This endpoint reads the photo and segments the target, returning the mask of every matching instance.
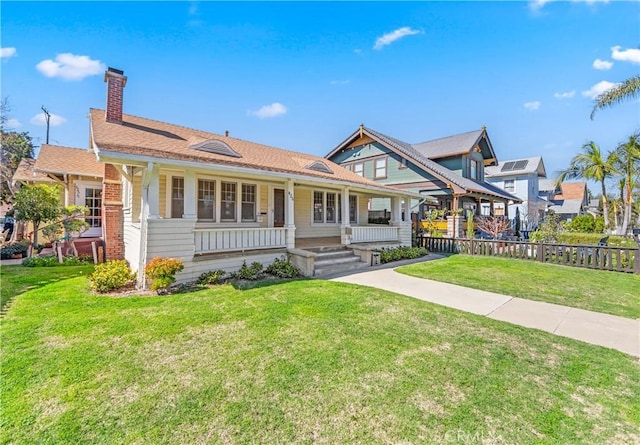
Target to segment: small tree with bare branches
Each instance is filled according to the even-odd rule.
[[[477,227],[484,232],[490,234],[493,239],[497,239],[498,235],[506,231],[510,228],[510,221],[506,218],[502,216],[483,216],[478,218],[477,223]]]

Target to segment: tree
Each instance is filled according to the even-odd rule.
[[[615,173],[615,169],[613,166],[613,157],[610,152],[605,159],[599,147],[594,141],[589,141],[582,146],[583,152],[573,157],[568,168],[560,173],[557,179],[558,184],[568,179],[580,178],[593,180],[600,183],[602,190],[602,203],[605,228],[609,228],[609,220],[605,181]]]
[[[502,216],[483,216],[477,218],[477,227],[482,231],[491,235],[493,239],[497,239],[500,234],[503,233],[509,229],[511,224],[509,220]]]
[[[31,186],[22,186],[15,194],[14,199],[14,209],[16,213],[16,220],[31,222],[33,225],[33,243],[34,247],[38,245],[38,231],[41,223],[51,221],[57,219],[60,215],[59,200],[60,194],[60,190],[58,186],[37,185]]]
[[[596,111],[600,109],[610,107],[626,100],[632,99],[640,95],[640,75],[626,79],[623,83],[622,83],[615,86],[596,97],[594,106],[590,116],[592,120]]]
[[[624,210],[620,232],[620,234],[626,234],[632,216],[633,202],[633,191],[640,176],[640,132],[630,136],[627,141],[619,145],[612,155],[612,163],[616,171],[622,178],[621,183],[623,185],[624,197],[623,195]]]
[[[12,178],[18,166],[23,158],[34,158],[33,148],[32,139],[27,132],[23,132],[5,131],[4,125],[8,122],[10,107],[6,98],[0,102],[0,143],[1,147],[0,164],[0,178],[1,182],[0,189],[0,200],[3,202],[8,202],[12,199],[14,192],[12,185]]]

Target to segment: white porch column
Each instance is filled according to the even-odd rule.
[[[404,211],[404,217],[403,221],[411,223],[411,198],[405,196],[404,201],[402,208],[403,213]]]
[[[159,185],[159,167],[155,164],[151,164],[151,171],[148,172],[149,176],[148,193],[147,197],[148,215],[148,219],[159,219],[159,199],[160,194]]]
[[[286,241],[286,245],[289,250],[295,248],[295,206],[294,183],[292,179],[288,179],[286,185],[286,194],[285,199],[286,203],[285,220],[285,226],[287,230]]]
[[[349,197],[349,187],[343,187],[341,194],[341,214],[342,218],[341,225],[341,245],[347,245],[351,244],[351,231],[350,220]]]
[[[196,198],[197,188],[197,184],[194,170],[189,169],[185,171],[184,180],[184,212],[182,216],[185,219],[197,219]]]
[[[398,225],[402,220],[402,216],[401,211],[402,213],[401,199],[398,195],[391,198],[391,217],[390,221],[391,225]]]

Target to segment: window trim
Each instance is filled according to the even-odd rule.
[[[342,205],[342,191],[325,190],[311,189],[311,225],[336,226],[343,224]],[[335,208],[334,212],[335,216],[335,221],[327,221],[327,194],[331,194],[335,195]],[[322,221],[315,221],[315,196],[316,192],[322,194]],[[358,205],[359,205],[358,195],[353,194],[349,194],[349,200],[354,199],[355,201],[355,206],[354,208],[355,212],[354,219],[351,221],[351,207],[349,207],[349,212],[350,224],[357,224],[359,211]]]
[[[242,182],[240,186],[240,223],[253,223],[257,222],[258,204],[259,197],[258,194],[258,185],[254,183],[250,183]],[[244,203],[253,203],[253,215],[252,219],[246,219],[243,217]],[[244,202],[244,195],[245,197],[244,188],[246,186],[253,187],[253,202],[248,201]]]
[[[515,193],[516,191],[516,183],[515,179],[504,179],[503,184],[503,188],[506,192],[511,193]],[[508,181],[513,185],[512,190],[509,190],[508,186],[507,188],[507,183]]]
[[[383,156],[381,157],[376,157],[373,161],[373,175],[374,179],[386,179],[388,176],[388,158],[387,156]],[[378,162],[383,160],[384,164],[384,175],[378,175],[378,169],[381,167],[378,167]]]
[[[184,215],[185,201],[184,193],[185,189],[185,176],[177,174],[167,174],[166,177],[167,189],[168,189],[166,206],[165,215],[167,219],[182,219]],[[182,179],[182,188],[183,192],[182,201],[182,213],[180,217],[173,217],[173,180],[174,178],[178,179]]]
[[[353,173],[354,173],[362,177],[364,177],[365,166],[365,162],[363,161],[361,162],[356,162],[352,164],[353,166]],[[356,171],[356,166],[361,166],[362,169],[361,172]]]
[[[217,202],[216,198],[218,195],[218,181],[214,179],[202,177],[196,177],[196,188],[197,186],[196,195],[196,215],[197,221],[208,222],[215,222],[217,217]],[[200,194],[200,182],[203,181],[209,182],[213,184],[213,201],[212,218],[200,218],[199,213],[199,209],[198,205],[200,201],[199,192]]]

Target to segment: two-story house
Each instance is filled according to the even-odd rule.
[[[589,196],[586,182],[564,182],[558,185],[554,180],[543,180],[540,184],[540,195],[544,197],[547,201],[547,210],[555,213],[559,215],[560,219],[569,221],[576,216],[586,214],[589,206]]]
[[[426,208],[431,207],[451,211],[461,209],[465,209],[479,215],[482,207],[485,203],[492,214],[498,205],[506,206],[511,202],[520,202],[520,198],[501,189],[485,180],[485,167],[497,164],[497,158],[485,128],[465,133],[420,143],[410,144],[361,125],[358,129],[332,150],[326,158],[343,166],[357,174],[378,183],[404,190],[420,193],[423,197],[422,203],[417,200],[412,201],[411,209],[422,217]],[[371,211],[389,207],[389,203],[382,199],[373,199],[368,203]]]
[[[536,156],[527,158],[517,159],[500,162],[493,166],[486,166],[485,171],[485,180],[490,183],[521,199],[520,203],[513,203],[508,206],[508,214],[514,216],[517,208],[519,211],[523,229],[531,229],[537,226],[544,216],[547,202],[539,197],[539,186],[540,180],[546,178],[546,172],[542,156]]]

